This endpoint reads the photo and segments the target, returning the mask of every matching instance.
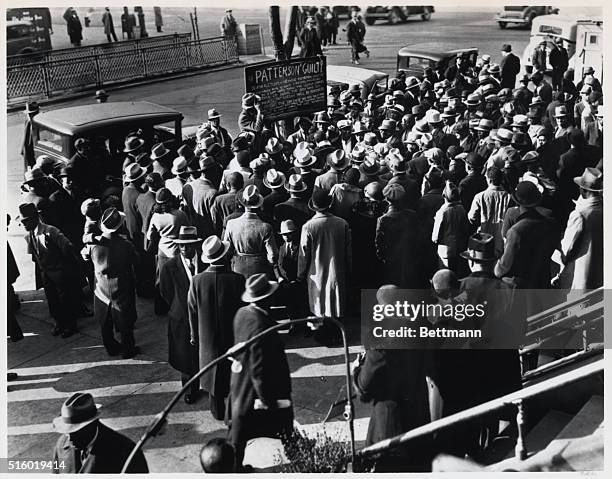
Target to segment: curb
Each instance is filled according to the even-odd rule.
[[[114,85],[104,89],[109,92],[171,80],[183,78],[233,69],[249,65],[267,62],[275,58],[265,55],[265,59],[250,61],[237,60],[235,63],[208,68],[174,74],[170,74],[154,78]],[[40,106],[56,104],[72,100],[90,96],[97,88],[89,89],[52,98],[44,99],[37,101]],[[25,101],[22,103],[16,103],[12,105],[7,105],[7,113],[11,113],[24,110],[25,108]]]

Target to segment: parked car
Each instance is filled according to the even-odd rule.
[[[332,10],[340,19],[341,16],[345,16],[350,19],[351,17],[351,12],[354,10],[359,12],[362,9],[358,6],[334,6],[333,5]]]
[[[371,6],[366,9],[364,19],[367,25],[372,25],[378,20],[386,20],[392,24],[396,24],[401,23],[414,16],[420,16],[423,21],[428,21],[431,19],[431,15],[435,10],[433,6]]]
[[[30,22],[15,20],[7,21],[6,30],[7,57],[8,56],[33,53],[39,49],[36,40],[34,28]]]
[[[538,16],[558,13],[559,9],[551,6],[520,6],[512,5],[510,6],[503,6],[504,10],[496,15],[495,19],[501,29],[505,29],[508,24],[524,25],[530,28],[532,24],[533,19]]]
[[[414,76],[420,79],[424,78],[424,72],[427,67],[431,67],[435,71],[444,72],[449,65],[454,63],[457,57],[463,55],[467,56],[470,64],[475,65],[478,54],[478,49],[474,47],[445,51],[432,49],[428,50],[414,49],[408,46],[399,50],[397,57],[397,66],[396,70],[398,73],[402,71],[406,73],[406,76]]]
[[[75,153],[74,142],[78,137],[100,138],[106,145],[113,163],[112,169],[120,174],[121,166],[124,156],[123,149],[126,135],[133,131],[141,130],[143,139],[151,146],[154,142],[162,142],[173,151],[195,134],[196,127],[191,127],[189,132],[184,131],[182,127],[183,115],[176,110],[149,102],[140,101],[136,102],[112,102],[63,108],[40,113],[33,118],[33,135],[35,156],[47,155],[66,163]]]
[[[388,74],[378,71],[363,68],[343,66],[327,65],[327,83],[328,89],[332,86],[337,85],[341,86],[347,84],[349,88],[356,84],[360,86],[362,99],[365,100],[370,93],[374,93],[378,97],[384,95],[388,87]]]

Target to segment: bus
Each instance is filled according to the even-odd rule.
[[[7,30],[7,56],[51,50],[51,40],[50,36],[53,32],[49,8],[9,8],[6,10]]]

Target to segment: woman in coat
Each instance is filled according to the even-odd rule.
[[[180,230],[178,237],[175,241],[180,251],[179,255],[172,258],[163,265],[160,272],[160,283],[159,287],[161,296],[169,306],[168,319],[168,362],[175,369],[181,372],[181,382],[183,386],[199,370],[198,355],[198,349],[190,343],[191,336],[190,332],[187,301],[190,284],[194,276],[204,270],[204,266],[199,260],[198,250],[202,240],[197,237],[197,228],[190,226],[183,226]],[[199,382],[195,382],[184,396],[185,403],[191,404],[196,400],[199,390]]]
[[[153,209],[148,231],[146,237],[148,244],[149,251],[153,251],[157,248],[156,267],[156,286],[155,309],[156,314],[164,314],[167,310],[167,306],[161,298],[159,294],[159,280],[160,272],[164,264],[174,257],[179,256],[179,249],[174,239],[178,236],[181,226],[189,226],[189,221],[186,214],[178,208],[178,201],[167,188],[162,188],[156,192],[156,204]]]

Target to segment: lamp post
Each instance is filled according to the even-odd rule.
[[[354,414],[353,401],[353,391],[350,370],[349,352],[345,328],[342,323],[334,318],[312,316],[293,320],[288,322],[275,325],[259,333],[248,340],[237,344],[228,349],[225,353],[207,364],[186,383],[182,387],[166,405],[161,412],[156,415],[153,421],[142,435],[131,452],[123,466],[121,473],[126,473],[128,468],[137,452],[144,447],[145,443],[152,437],[157,435],[165,424],[170,412],[190,386],[204,374],[222,361],[232,358],[258,340],[274,332],[297,324],[310,323],[313,329],[317,329],[327,322],[334,324],[341,332],[344,350],[346,371],[347,403],[345,409],[344,416],[349,425],[349,430],[351,446],[351,464],[355,462]]]

